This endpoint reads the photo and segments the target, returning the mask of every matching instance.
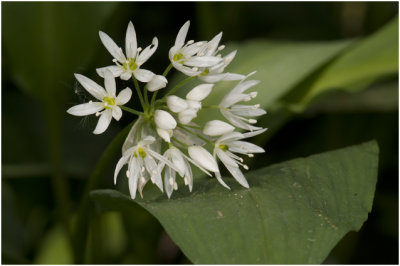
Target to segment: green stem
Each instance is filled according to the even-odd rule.
[[[145,111],[147,110],[146,105],[143,99],[143,96],[141,92],[140,87],[135,77],[132,77],[135,87],[141,103],[143,110]]]
[[[138,115],[138,116],[143,115],[143,113],[138,111],[122,105],[118,106],[123,110],[133,114]]]
[[[172,62],[165,70],[163,73],[163,76],[166,77],[168,73],[172,68],[173,67]]]
[[[180,128],[189,133],[201,139],[210,144],[214,145],[214,143],[200,135],[186,128],[186,125],[179,124],[179,128]]]
[[[190,81],[196,78],[196,76],[192,76],[194,77],[189,77],[185,79],[179,83],[167,93],[164,97],[168,96],[176,92],[176,90],[184,85]]]
[[[154,106],[155,101],[158,91],[155,91],[152,96],[151,103],[150,105],[153,110]]]
[[[127,126],[116,136],[103,153],[100,159],[96,165],[86,184],[84,192],[80,201],[77,218],[74,229],[74,242],[73,246],[75,255],[75,264],[82,264],[84,259],[85,249],[88,233],[88,225],[89,218],[90,208],[90,200],[89,202],[90,191],[94,189],[98,184],[101,178],[104,174],[108,167],[110,163],[121,150],[121,146],[126,138],[130,130],[134,123],[133,122]]]

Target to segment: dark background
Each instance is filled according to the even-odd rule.
[[[63,241],[50,242],[48,234],[76,210],[86,179],[107,145],[119,131],[131,121],[125,115],[120,123],[112,123],[106,133],[99,136],[91,135],[98,119],[91,117],[83,119],[70,116],[64,112],[68,107],[84,101],[85,95],[73,78],[74,71],[90,77],[95,75],[95,68],[110,63],[110,57],[98,38],[97,30],[105,31],[118,43],[124,43],[126,26],[129,20],[133,20],[140,45],[150,44],[153,37],[157,36],[161,45],[145,67],[160,74],[168,64],[167,52],[174,41],[178,30],[187,20],[191,20],[190,39],[208,39],[223,29],[223,42],[240,41],[256,38],[298,41],[357,38],[369,35],[398,15],[397,2],[267,3],[228,2],[214,3],[203,2],[163,3],[20,3],[2,2],[2,263],[32,263],[42,261],[45,242],[58,243],[59,252],[54,257],[63,257]],[[347,264],[398,264],[398,104],[396,109],[376,110],[362,109],[334,111],[317,111],[311,108],[296,116],[271,136],[265,145],[267,152],[266,160],[269,164],[376,139],[380,147],[379,178],[372,212],[359,232],[351,232],[341,241],[325,261],[331,264]],[[137,213],[122,217],[124,232],[110,232],[114,235],[126,234],[124,245],[109,249],[113,242],[104,235],[90,245],[101,245],[95,254],[88,254],[87,263],[190,263],[166,235],[159,223],[144,210],[138,208]],[[51,40],[46,40],[45,30],[60,31],[61,41],[43,49]],[[68,198],[69,214],[63,214],[57,206],[62,201],[60,193],[55,191],[64,191]],[[53,15],[62,19],[70,18],[72,25],[55,24],[54,29],[45,19],[51,20]],[[113,169],[109,169],[98,188],[114,188],[110,177]],[[78,20],[78,16],[86,13],[88,17],[99,16],[98,20]],[[29,36],[23,27],[37,28],[37,34]],[[92,226],[103,227],[113,222],[100,222]],[[21,49],[21,57],[13,55],[13,49]],[[397,76],[383,82],[398,81]],[[92,26],[90,31],[82,30]],[[92,44],[86,47],[88,39]]]

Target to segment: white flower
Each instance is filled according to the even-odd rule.
[[[174,95],[167,97],[167,104],[169,108],[172,112],[178,113],[178,119],[180,123],[184,124],[188,124],[193,119],[197,116],[197,112],[201,109],[201,101],[207,97],[210,93],[214,85],[215,84],[200,84],[192,89],[186,96],[186,100]]]
[[[172,137],[173,133],[173,129],[175,129],[177,124],[176,121],[171,114],[163,110],[156,110],[154,115],[154,119],[156,126],[156,130],[159,136],[167,142],[169,143],[170,141],[170,137]]]
[[[179,31],[174,45],[169,52],[169,58],[174,67],[178,70],[189,76],[196,76],[203,72],[198,69],[204,67],[210,67],[221,62],[221,58],[215,56],[199,55],[195,55],[204,48],[202,46],[206,44],[206,42],[195,42],[191,40],[185,44],[186,36],[190,25],[190,21],[187,21],[182,27]]]
[[[118,161],[114,174],[114,183],[116,183],[119,172],[124,165],[128,163],[128,169],[126,174],[129,179],[129,190],[132,198],[134,199],[136,195],[138,189],[142,197],[143,186],[150,180],[157,185],[157,187],[163,192],[163,187],[160,170],[158,172],[158,165],[156,160],[168,165],[170,167],[175,169],[174,165],[161,155],[150,148],[150,145],[155,142],[155,138],[151,136],[146,136],[134,146],[126,150],[123,154],[122,158]]]
[[[173,95],[169,96],[168,96],[166,100],[167,100],[167,104],[169,108],[172,112],[177,113],[181,112],[188,108],[188,106],[187,102],[183,99],[177,96]]]
[[[207,150],[200,146],[191,146],[189,147],[188,148],[188,152],[191,158],[198,164],[202,167],[212,172],[219,172],[218,166],[216,161],[215,159]]]
[[[119,105],[124,105],[130,100],[132,93],[131,88],[126,88],[123,90],[116,96],[116,86],[113,74],[109,71],[105,71],[104,74],[105,89],[90,79],[80,74],[75,74],[76,78],[85,89],[93,96],[101,102],[94,102],[90,101],[87,103],[77,105],[72,107],[67,110],[68,113],[77,116],[84,116],[96,113],[96,116],[100,116],[99,120],[93,134],[101,134],[107,129],[113,117],[118,121],[122,115],[122,111]]]
[[[166,111],[162,110],[156,110],[154,114],[154,120],[157,127],[163,129],[173,129],[175,128],[177,124],[175,120],[171,114]]]
[[[217,136],[225,134],[232,132],[235,128],[231,125],[227,123],[220,120],[213,120],[208,122],[207,122],[205,126],[204,125],[203,133],[210,136]]]
[[[227,72],[228,73],[222,73],[227,66],[231,63],[235,56],[237,51],[236,50],[223,57],[219,63],[212,66],[211,67],[201,68],[201,72],[198,76],[199,79],[209,83],[215,83],[221,81],[226,81],[241,80],[245,78],[245,76],[240,74],[236,74]],[[226,47],[224,45],[218,46],[222,36],[222,32],[221,34],[216,35],[213,39],[204,45],[203,44],[202,50],[199,51],[198,55],[215,56],[220,58],[222,56],[218,53]]]
[[[251,80],[247,81],[241,82],[223,98],[219,105],[220,110],[223,116],[227,119],[234,125],[240,128],[252,131],[261,129],[261,127],[252,126],[251,124],[255,124],[257,120],[250,118],[251,119],[245,117],[255,117],[260,116],[266,114],[265,110],[259,108],[260,106],[259,104],[253,105],[241,105],[235,104],[241,101],[249,101],[257,96],[257,92],[243,93],[248,89],[253,86],[258,84],[260,82],[256,80]]]
[[[214,157],[218,157],[224,165],[236,180],[244,187],[249,188],[248,183],[239,167],[240,164],[244,169],[248,170],[248,166],[243,163],[243,159],[232,152],[248,155],[246,156],[253,157],[255,153],[260,153],[265,152],[264,149],[254,144],[240,140],[242,139],[254,136],[263,133],[266,129],[261,130],[255,131],[243,134],[238,132],[232,132],[225,134],[218,139],[215,143],[214,148]],[[216,176],[218,180],[224,187],[229,188],[224,181],[222,181],[220,173],[216,171]]]
[[[110,53],[114,57],[113,61],[116,65],[96,69],[97,73],[102,77],[104,76],[104,70],[109,69],[113,73],[114,77],[119,77],[124,80],[128,80],[133,76],[138,80],[142,82],[150,82],[155,74],[149,70],[141,69],[139,67],[149,59],[158,47],[158,39],[154,37],[151,45],[142,50],[141,48],[137,48],[137,42],[135,30],[132,22],[129,22],[126,34],[125,45],[125,50],[126,54],[123,53],[122,49],[115,44],[115,43],[106,33],[99,31],[100,38],[105,47]]]
[[[159,90],[167,86],[168,81],[164,76],[160,75],[154,75],[150,82],[146,84],[146,89],[149,91],[153,92]]]

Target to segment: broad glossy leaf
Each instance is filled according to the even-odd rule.
[[[208,264],[226,263],[231,264],[290,264],[321,263],[340,239],[350,230],[359,230],[371,210],[377,176],[378,156],[378,145],[374,141],[359,145],[289,161],[250,172],[246,175],[251,188],[246,189],[236,184],[232,179],[224,178],[233,189],[226,190],[213,179],[199,179],[195,181],[193,193],[189,193],[186,188],[181,188],[173,194],[172,199],[167,199],[166,195],[154,190],[145,191],[143,199],[132,200],[127,196],[115,190],[99,190],[91,192],[91,196],[100,211],[117,210],[128,212],[136,208],[136,202],[145,208],[157,218],[171,237],[193,263]]]
[[[322,72],[305,91],[300,97],[297,95],[288,95],[286,102],[291,103],[294,108],[301,110],[315,97],[320,94],[332,90],[339,89],[343,89],[351,91],[356,91],[364,88],[379,78],[386,77],[390,75],[395,75],[398,71],[398,18],[396,18],[374,34],[364,39],[360,40],[328,66]]]

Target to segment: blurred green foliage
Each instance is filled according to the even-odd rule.
[[[107,32],[119,43],[123,43],[127,22],[132,19],[136,29],[139,45],[146,45],[156,35],[161,46],[145,66],[160,74],[168,64],[167,51],[174,41],[178,30],[185,21],[191,20],[192,24],[189,35],[191,39],[209,39],[220,31],[224,31],[223,42],[234,41],[236,46],[251,49],[251,39],[258,39],[260,44],[287,43],[281,47],[266,46],[265,54],[277,62],[268,66],[276,78],[287,82],[287,88],[276,88],[275,83],[267,83],[271,90],[276,90],[276,101],[294,103],[299,91],[302,99],[309,94],[302,94],[306,88],[316,91],[332,87],[332,79],[340,78],[348,91],[330,91],[314,98],[304,110],[285,107],[269,114],[261,121],[262,125],[270,128],[265,139],[257,139],[258,143],[266,148],[267,152],[253,161],[255,168],[297,157],[376,139],[381,150],[377,190],[372,212],[359,233],[349,233],[336,247],[325,262],[330,263],[398,263],[398,53],[398,23],[396,19],[399,4],[392,2],[277,3],[213,3],[209,2],[129,3],[20,3],[2,2],[2,9],[2,208],[2,263],[63,263],[75,261],[69,249],[76,220],[76,213],[87,179],[104,150],[121,129],[131,122],[132,117],[125,115],[119,124],[113,122],[105,135],[94,136],[91,132],[96,122],[95,118],[82,119],[68,116],[65,111],[69,106],[84,100],[85,95],[74,80],[73,73],[78,72],[101,82],[100,78],[95,79],[95,68],[110,64],[110,57],[98,38],[98,29]],[[139,206],[129,214],[108,213],[99,215],[91,205],[85,256],[81,262],[92,263],[190,263],[165,233],[157,220]],[[96,188],[112,188],[112,165],[103,174]],[[297,51],[310,42],[323,44],[320,48],[310,49],[309,56],[296,59]],[[302,71],[299,80],[287,71],[291,69]],[[372,35],[392,20],[391,25]],[[323,76],[329,77],[325,83],[318,81]],[[350,75],[350,69],[363,75]],[[349,51],[346,56],[340,57],[341,51]],[[358,68],[359,60],[363,60],[363,68]],[[365,86],[363,91],[358,91],[360,83]],[[118,154],[110,164],[117,163]],[[240,61],[240,47],[236,58]],[[267,76],[269,70],[266,65],[264,70]],[[384,31],[393,26],[393,32]],[[267,90],[265,100],[270,100]],[[132,107],[139,106],[134,100]]]

